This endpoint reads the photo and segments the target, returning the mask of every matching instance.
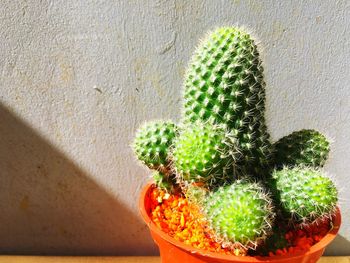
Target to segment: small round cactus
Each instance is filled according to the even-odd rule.
[[[282,138],[273,144],[275,151],[272,162],[275,166],[280,168],[284,165],[288,166],[301,165],[306,165],[316,167],[322,167],[327,159],[330,150],[329,143],[324,135],[314,130],[301,130],[292,133],[289,135]]]
[[[222,127],[207,123],[195,122],[197,123],[185,125],[180,131],[179,136],[174,140],[173,159],[173,164],[176,171],[181,177],[181,179],[189,183],[196,182],[203,182],[208,183],[209,186],[214,184],[228,176],[227,172],[239,155],[234,145],[234,138],[228,135]]]
[[[273,178],[275,181],[275,186],[279,196],[279,200],[284,211],[290,214],[292,218],[296,222],[307,223],[323,217],[331,215],[335,210],[337,199],[337,190],[331,179],[326,176],[316,169],[308,167],[299,167],[289,168],[285,167],[281,170],[275,170],[273,173]]]
[[[184,94],[184,122],[193,122],[198,120],[221,125],[230,130],[237,138],[238,146],[242,152],[243,157],[240,164],[249,173],[258,174],[265,170],[271,151],[271,146],[264,119],[265,103],[265,83],[263,79],[263,68],[256,45],[249,34],[240,29],[232,27],[222,27],[212,32],[200,43],[193,56],[186,74]]]
[[[177,132],[177,127],[173,122],[169,121],[155,121],[151,122],[147,122],[137,131],[133,146],[134,151],[139,160],[150,168],[153,169],[157,169],[162,171],[166,171],[169,165],[169,148],[172,144]]]
[[[274,215],[272,204],[270,197],[259,183],[253,183],[246,180],[238,180],[231,185],[221,187],[216,191],[210,194],[205,203],[204,208],[204,212],[211,228],[214,229],[218,239],[222,239],[222,241],[231,243],[238,242],[246,246],[255,247],[259,241],[265,239],[267,235],[271,232]]]

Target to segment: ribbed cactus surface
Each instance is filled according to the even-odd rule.
[[[307,165],[317,167],[322,167],[327,159],[330,149],[329,143],[324,135],[314,130],[302,130],[293,132],[289,135],[282,138],[273,144],[275,151],[273,159],[273,164],[278,167],[282,167],[284,165],[288,166],[301,165]]]
[[[166,170],[169,165],[169,148],[172,144],[177,132],[177,127],[173,122],[169,121],[155,121],[151,122],[148,122],[141,126],[136,133],[136,136],[134,140],[133,147],[135,153],[139,160],[152,169],[159,169],[163,171]]]
[[[227,173],[229,169],[233,166],[235,160],[239,155],[235,147],[235,139],[226,133],[226,131],[220,126],[214,125],[207,123],[196,122],[185,125],[180,131],[178,137],[174,140],[173,159],[173,165],[178,174],[181,176],[181,179],[187,182],[201,182],[205,183],[209,186],[213,185],[223,180],[227,177],[232,175]]]
[[[222,125],[238,138],[238,146],[242,152],[241,164],[250,172],[261,172],[261,167],[265,167],[271,148],[264,118],[265,104],[265,83],[263,79],[263,69],[257,48],[252,38],[243,30],[231,27],[222,27],[211,33],[200,43],[193,56],[186,74],[184,96],[184,122],[193,122],[197,120]]]
[[[272,202],[269,196],[260,184],[242,180],[238,180],[230,185],[222,187],[209,195],[204,206],[204,212],[211,228],[214,229],[218,239],[228,242],[240,242],[241,244],[254,247],[258,240],[264,239],[271,230],[272,222],[274,215],[271,204]]]
[[[282,208],[288,213],[289,213],[296,222],[300,221],[305,223],[310,222],[318,218],[332,214],[336,206],[337,200],[337,190],[331,179],[315,168],[303,167],[286,168],[286,167],[281,170],[275,170],[273,173],[273,177],[276,181],[275,185],[278,192]]]

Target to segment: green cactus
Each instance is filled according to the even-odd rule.
[[[194,183],[190,184],[188,184],[183,187],[183,189],[182,189],[185,195],[185,196],[190,203],[195,204],[201,207],[202,207],[209,192],[209,190],[201,185],[198,185]]]
[[[215,231],[218,240],[231,243],[238,242],[249,247],[255,247],[259,241],[265,239],[271,231],[274,215],[272,204],[270,197],[259,183],[252,183],[246,180],[238,180],[231,185],[220,187],[217,191],[210,193],[204,206],[204,213],[208,221],[211,228]]]
[[[203,182],[209,187],[214,185],[232,175],[227,173],[233,165],[235,160],[239,154],[236,150],[234,144],[234,138],[227,134],[222,127],[205,123],[197,122],[194,124],[189,124],[180,129],[179,136],[174,140],[173,159],[173,164],[176,171],[181,177],[181,179],[189,183],[196,182]]]
[[[158,121],[147,123],[138,130],[133,146],[138,159],[150,168],[155,170],[152,175],[158,187],[173,193],[180,189],[189,202],[198,206],[216,240],[222,242],[222,246],[240,243],[247,248],[256,249],[258,244],[265,247],[255,252],[266,254],[273,250],[286,246],[285,232],[290,219],[295,224],[307,224],[332,215],[336,209],[337,191],[332,181],[316,168],[323,166],[329,154],[329,143],[323,135],[313,130],[301,130],[284,137],[271,145],[264,117],[265,107],[265,83],[263,79],[263,68],[256,45],[250,35],[243,30],[231,27],[222,27],[210,33],[199,45],[192,58],[185,76],[184,91],[184,108],[182,116],[182,124],[178,128],[172,121]],[[251,182],[253,176],[260,182]]]
[[[150,168],[153,169],[157,169],[165,173],[169,173],[169,148],[172,144],[177,132],[177,126],[173,122],[169,121],[154,121],[152,122],[147,122],[137,131],[133,146],[134,151],[139,160]]]
[[[285,167],[281,170],[275,170],[272,176],[275,181],[275,186],[282,209],[291,216],[294,222],[309,223],[320,218],[333,214],[335,210],[337,201],[337,190],[331,179],[324,175],[317,168],[303,167],[299,167],[289,168]]]
[[[256,250],[254,249],[250,251],[249,250],[250,255],[263,256],[269,256],[270,251],[275,253],[278,249],[282,249],[287,248],[292,245],[286,238],[286,234],[289,229],[288,229],[286,225],[281,226],[277,224],[280,222],[274,225],[273,226],[271,235],[267,237],[263,244],[259,245]],[[277,218],[274,220],[276,221],[279,219]]]
[[[325,137],[320,133],[314,130],[301,130],[292,133],[289,135],[282,138],[273,144],[275,151],[272,162],[275,166],[280,168],[284,166],[305,165],[316,167],[322,167],[327,159],[330,150],[329,143]]]
[[[238,145],[242,152],[243,156],[241,163],[249,173],[261,173],[267,165],[267,161],[271,153],[271,147],[264,119],[265,104],[265,83],[263,79],[263,69],[256,46],[250,35],[240,29],[229,27],[222,27],[211,33],[200,44],[195,52],[186,74],[184,96],[184,122],[193,122],[200,120],[214,124],[220,124],[230,131],[237,137]]]
[[[158,171],[154,171],[152,174],[152,176],[156,184],[159,188],[171,193],[175,193],[179,187],[176,181],[176,176],[173,174],[163,174],[163,173]]]

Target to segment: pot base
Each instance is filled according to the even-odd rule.
[[[315,263],[323,254],[326,246],[334,239],[339,229],[341,221],[341,216],[338,208],[333,223],[334,227],[329,233],[316,244],[312,246],[309,250],[303,253],[296,253],[291,255],[264,257],[239,256],[227,255],[216,253],[194,248],[194,247],[187,245],[174,239],[159,229],[152,221],[149,215],[151,211],[151,191],[154,186],[148,183],[142,191],[139,204],[142,217],[149,227],[155,243],[159,246],[162,263],[182,263],[189,262],[193,263],[216,262],[225,262],[229,263],[240,262],[252,263],[257,262],[267,262],[304,263]]]

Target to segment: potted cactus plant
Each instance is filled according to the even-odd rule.
[[[264,116],[265,108],[265,86],[262,63],[256,44],[249,34],[240,28],[223,27],[210,32],[199,45],[194,53],[185,75],[182,118],[179,124],[169,121],[155,121],[146,123],[137,131],[133,146],[137,158],[152,170],[154,182],[147,185],[141,195],[140,208],[143,217],[150,227],[152,236],[160,247],[162,262],[316,262],[329,242],[335,237],[340,225],[340,213],[337,207],[337,190],[333,182],[322,170],[331,147],[325,136],[314,130],[300,130],[271,143]]]

